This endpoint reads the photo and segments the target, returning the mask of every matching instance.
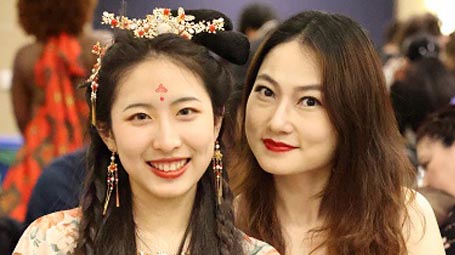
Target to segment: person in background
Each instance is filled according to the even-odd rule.
[[[59,157],[52,161],[49,165],[45,167],[36,184],[33,189],[32,194],[28,203],[26,217],[23,223],[6,216],[0,217],[0,254],[11,254],[13,251],[24,229],[35,220],[45,215],[58,211],[77,207],[79,204],[85,172],[85,152],[84,148],[76,151]]]
[[[427,115],[448,104],[452,97],[455,96],[455,77],[446,67],[439,57],[439,45],[437,41],[433,36],[426,34],[420,34],[410,38],[405,42],[406,48],[405,55],[408,60],[407,66],[403,73],[403,77],[395,81],[390,88],[390,95],[398,124],[399,129],[407,143],[407,152],[409,157],[416,167],[417,165],[415,148],[416,144],[415,137],[415,132]]]
[[[409,42],[413,41],[412,37],[418,36],[422,34],[428,35],[435,38],[434,42],[438,45],[438,49],[444,45],[445,40],[440,31],[440,21],[435,15],[428,13],[412,16],[406,20],[402,21],[395,36],[395,44],[399,47],[400,53],[388,59],[384,64],[383,70],[385,75],[387,88],[389,89],[394,82],[402,80],[406,72],[410,62],[408,58],[406,58],[406,54],[409,47]]]
[[[203,255],[208,254],[233,255],[274,255],[278,254],[270,245],[245,235],[235,227],[232,205],[232,194],[226,181],[221,144],[217,142],[221,127],[225,104],[233,84],[233,78],[226,65],[213,56],[212,52],[233,63],[244,64],[248,55],[248,41],[244,35],[233,31],[230,19],[221,13],[213,10],[193,10],[185,12],[181,7],[177,13],[165,8],[157,8],[144,19],[133,19],[104,12],[103,23],[113,27],[126,30],[126,34],[119,33],[111,47],[96,44],[94,51],[100,57],[87,84],[87,101],[91,109],[90,144],[87,156],[87,173],[80,207],[47,215],[35,221],[26,229],[13,254],[110,254],[114,255],[141,254]]]
[[[82,194],[83,185],[83,181],[86,173],[85,169],[86,163],[85,159],[86,149],[80,149],[74,152],[66,154],[55,159],[49,165],[45,167],[36,184],[33,189],[30,199],[27,206],[27,210],[24,224],[27,226],[40,217],[57,211],[70,209],[78,206],[80,198]]]
[[[264,40],[265,36],[277,26],[279,22],[276,14],[273,8],[265,4],[261,3],[254,3],[245,7],[242,11],[240,15],[239,26],[239,31],[247,36],[247,37],[250,42],[250,54],[247,63],[243,65],[239,66],[232,66],[233,73],[236,80],[236,86],[240,91],[243,86],[245,80],[246,74],[247,69],[257,49],[262,41]]]
[[[91,47],[97,40],[104,39],[95,36],[91,31],[84,29],[91,20],[97,2],[93,0],[81,0],[67,1],[51,0],[47,1],[19,0],[17,4],[20,24],[27,34],[34,36],[35,42],[24,46],[17,51],[14,62],[11,95],[14,113],[20,131],[24,139],[24,145],[18,152],[15,161],[7,172],[2,187],[0,198],[0,215],[8,215],[19,221],[23,221],[25,216],[27,204],[34,186],[43,168],[55,158],[82,147],[84,143],[84,126],[87,120],[88,109],[84,101],[84,92],[76,89],[77,85],[86,79],[96,59],[90,52]]]
[[[404,24],[398,20],[392,20],[390,24],[388,24],[384,33],[384,36],[385,42],[383,46],[380,51],[380,55],[382,63],[385,64],[389,59],[396,58],[400,56],[400,46],[398,41],[400,32],[400,30]]]
[[[414,15],[407,19],[408,20],[403,21],[403,25],[400,30],[397,41],[401,48],[405,41],[409,38],[415,36],[419,34],[428,34],[436,38],[438,44],[441,45],[444,40],[441,32],[441,23],[438,17],[433,14],[429,13]]]
[[[411,189],[415,182],[415,172],[404,152],[404,144],[398,129],[386,87],[379,57],[364,29],[357,23],[346,16],[315,11],[305,11],[283,22],[264,42],[250,67],[239,111],[241,127],[236,140],[236,160],[229,169],[234,172],[231,177],[234,190],[238,195],[237,206],[238,225],[248,234],[272,244],[281,254],[296,255],[336,254],[341,255],[381,255],[385,254],[404,255],[443,255],[444,251],[441,238],[433,211],[425,198]]]
[[[424,173],[422,186],[439,191],[439,194],[432,192],[429,197],[430,202],[436,211],[441,211],[442,216],[440,217],[439,224],[447,255],[455,255],[455,165],[453,161],[455,157],[455,105],[449,105],[428,116],[417,131],[417,152],[419,164]]]
[[[275,11],[272,7],[265,4],[259,3],[254,3],[245,7],[242,11],[240,16],[239,25],[239,31],[247,36],[250,42],[260,40],[272,29],[276,27],[277,20],[277,16]]]
[[[451,73],[455,75],[455,31],[449,35],[448,41],[446,45],[445,50],[444,61],[447,67],[450,71]]]
[[[11,218],[6,216],[2,216],[1,218],[0,216],[0,254],[8,255],[12,253],[16,244],[20,237],[23,231],[23,225],[19,222]]]
[[[415,132],[423,120],[428,114],[449,103],[451,98],[455,95],[455,77],[449,72],[444,64],[439,57],[439,47],[435,38],[429,35],[422,34],[417,36],[409,38],[407,43],[406,57],[409,61],[408,66],[403,74],[403,78],[394,82],[391,87],[390,94],[401,133],[405,133],[406,129]]]

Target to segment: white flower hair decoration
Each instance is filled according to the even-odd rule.
[[[209,21],[204,21],[194,22],[195,16],[185,14],[184,9],[180,7],[176,16],[172,16],[171,9],[165,8],[155,8],[152,13],[148,15],[143,19],[129,18],[125,16],[116,16],[112,13],[107,12],[103,12],[101,24],[106,24],[111,26],[111,28],[115,28],[132,31],[135,37],[152,39],[161,34],[170,33],[176,34],[186,39],[192,39],[193,36],[199,33],[210,33],[214,34],[218,31],[224,31],[224,26],[225,22],[223,17]],[[97,61],[91,70],[92,72],[87,81],[91,89],[91,119],[92,125],[96,126],[96,102],[98,86],[98,77],[101,66],[101,60],[108,46],[102,46],[98,41],[93,47],[92,51],[97,57]]]
[[[211,33],[215,33],[218,31],[224,31],[224,20],[222,17],[208,21],[204,21],[194,22],[195,18],[194,16],[185,14],[184,8],[179,7],[177,16],[172,16],[171,10],[167,8],[156,8],[153,10],[153,14],[146,15],[145,19],[133,19],[123,16],[115,16],[113,13],[103,12],[102,20],[102,24],[107,24],[114,28],[129,30],[133,31],[134,35],[139,38],[148,38],[150,39],[164,33],[172,33],[177,34],[187,39],[191,39],[194,35],[202,32]]]

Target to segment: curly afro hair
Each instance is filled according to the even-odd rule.
[[[63,32],[72,35],[79,35],[82,31],[83,27],[87,20],[90,9],[93,4],[93,0],[39,0],[19,0],[17,5],[18,9],[19,22],[20,24],[27,34],[35,36],[38,41],[45,41],[50,37],[57,35]]]

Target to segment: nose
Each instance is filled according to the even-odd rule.
[[[288,111],[288,107],[286,102],[280,102],[282,103],[278,104],[273,113],[269,121],[269,128],[272,132],[277,133],[288,133],[292,132],[293,128],[291,120],[290,112]]]
[[[166,153],[171,152],[177,148],[181,147],[181,140],[179,132],[169,119],[164,118],[159,121],[159,124],[153,139],[152,146],[155,150],[159,150]]]

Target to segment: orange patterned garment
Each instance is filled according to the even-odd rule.
[[[3,190],[0,196],[0,214],[6,214],[20,221],[24,220],[27,204],[33,188],[43,168],[54,158],[82,147],[83,143],[83,127],[88,116],[88,108],[84,100],[75,97],[75,86],[71,80],[77,77],[85,77],[86,71],[78,62],[81,51],[81,47],[76,38],[62,33],[60,36],[50,39],[44,47],[43,53],[35,66],[35,81],[39,89],[44,91],[45,98],[44,103],[39,105],[25,131],[24,138],[24,145],[17,154],[15,163],[8,171],[3,184]]]

